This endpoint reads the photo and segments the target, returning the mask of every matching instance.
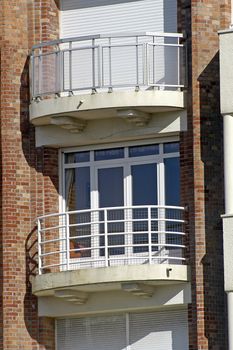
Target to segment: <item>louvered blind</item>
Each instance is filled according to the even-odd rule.
[[[62,0],[61,5],[61,37],[64,38],[86,35],[120,32],[148,31],[171,32],[177,32],[177,4],[176,0],[133,0]]]
[[[120,315],[111,315],[92,317],[78,318],[57,320],[57,350],[149,350],[188,350],[188,339],[187,316],[186,310],[171,310],[167,311],[140,313],[132,313],[128,315],[124,314]]]
[[[87,35],[103,34],[125,32],[177,32],[177,4],[176,0],[80,0],[62,0],[61,23],[61,38],[69,38]],[[109,76],[109,55],[108,40],[100,40],[94,44],[105,46],[102,53],[103,83],[104,86],[136,86],[136,50],[135,46],[121,46],[127,44],[135,44],[137,39],[121,39],[111,39],[111,45],[119,45],[111,49],[111,80]],[[177,57],[176,49],[172,48],[156,47],[152,53],[153,47],[150,45],[149,54],[149,65],[157,68],[153,71],[153,78],[150,71],[148,72],[150,81],[152,77],[154,82],[164,84],[169,74],[169,80],[173,82],[175,78],[174,74]],[[92,49],[74,51],[72,59],[72,85],[73,89],[91,88],[92,84]],[[143,70],[142,66],[143,60],[142,46],[138,46],[139,81],[140,86],[143,82]],[[65,53],[65,88],[69,89],[68,75],[69,59],[69,53]],[[96,73],[96,82],[98,77],[98,53],[96,48],[96,63],[95,67]],[[140,39],[140,43],[145,43],[148,39],[144,37]],[[163,43],[163,39],[157,39],[158,43]],[[89,44],[83,42],[81,45]]]

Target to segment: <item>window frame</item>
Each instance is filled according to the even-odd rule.
[[[60,197],[59,212],[63,212],[66,211],[65,195],[65,169],[71,169],[90,166],[90,209],[98,209],[98,195],[97,190],[98,186],[97,173],[97,168],[107,168],[121,166],[123,166],[124,174],[124,206],[132,206],[132,178],[130,175],[130,167],[133,165],[156,163],[157,165],[157,181],[158,205],[165,205],[165,169],[163,160],[166,158],[171,158],[180,157],[180,152],[164,153],[163,150],[163,143],[179,142],[179,137],[171,137],[169,138],[163,138],[132,141],[134,142],[117,143],[103,144],[99,145],[83,146],[61,149],[59,159],[60,166],[59,186]],[[159,154],[156,154],[147,156],[129,157],[128,148],[132,146],[139,146],[150,145],[152,144],[159,144]],[[119,147],[124,147],[124,158],[102,160],[94,161],[94,151],[103,149],[121,148]],[[65,164],[65,154],[77,152],[81,152],[84,151],[90,151],[90,161],[78,163],[69,163]]]

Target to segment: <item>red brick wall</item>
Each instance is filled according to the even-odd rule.
[[[0,133],[0,262],[0,349],[36,349],[40,345],[40,349],[54,349],[54,321],[46,318],[38,319],[36,298],[31,295],[30,274],[34,273],[34,258],[31,254],[31,247],[35,242],[35,225],[33,220],[40,214],[57,211],[57,188],[58,184],[57,151],[42,148],[36,150],[34,146],[34,131],[28,121],[28,66],[27,55],[32,45],[41,41],[51,40],[57,37],[58,29],[58,11],[54,0],[0,0]],[[179,0],[179,14],[182,19],[181,27],[188,33],[189,64],[188,115],[189,131],[181,135],[182,189],[183,202],[189,206],[189,239],[190,243],[189,256],[192,269],[192,303],[189,309],[190,339],[190,349],[214,349],[218,350],[226,349],[226,318],[223,287],[222,236],[220,216],[223,212],[223,178],[221,120],[219,111],[218,43],[217,31],[229,26],[230,0]]]
[[[221,215],[224,211],[223,185],[222,121],[219,105],[219,89],[218,30],[229,27],[230,19],[230,1],[208,0],[178,0],[179,8],[180,30],[185,30],[187,36],[189,77],[188,98],[188,132],[181,134],[182,195],[183,203],[189,206],[189,247],[188,254],[192,272],[191,276],[192,290],[192,303],[189,308],[189,322],[190,350],[203,349],[227,349],[227,329],[226,322],[227,316],[223,280],[223,257]]]
[[[28,83],[28,54],[32,44],[45,40],[51,40],[57,37],[58,27],[58,10],[53,0],[29,0],[13,1],[0,0],[0,136],[0,230],[0,278],[1,282],[0,295],[0,349],[54,349],[54,321],[47,319],[38,319],[37,314],[37,300],[31,293],[30,274],[35,273],[35,257],[31,256],[31,250],[35,245],[35,218],[45,212],[52,212],[57,211],[57,185],[58,181],[57,162],[57,151],[44,149],[35,149],[34,130],[30,125],[28,107],[29,102]]]

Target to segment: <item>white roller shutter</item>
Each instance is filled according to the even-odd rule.
[[[167,311],[140,313],[136,313],[117,315],[108,315],[104,316],[80,318],[57,320],[57,350],[149,350],[188,350],[188,337],[187,314],[187,310],[171,310]]]
[[[85,35],[110,33],[119,32],[136,32],[140,31],[163,32],[177,32],[177,4],[176,0],[103,0],[62,0],[61,5],[61,38],[66,38]]]
[[[150,32],[177,32],[177,5],[176,0],[68,0],[62,0],[61,23],[61,30],[60,34],[61,38],[69,38],[90,35],[115,33]],[[152,38],[140,37],[138,49],[136,49],[136,38],[119,38],[111,39],[111,45],[117,45],[109,49],[109,40],[96,40],[94,45],[102,45],[102,50],[95,49],[95,75],[93,67],[93,53],[92,49],[81,49],[80,46],[91,45],[93,41],[77,43],[73,43],[73,48],[79,47],[79,49],[72,52],[72,60],[68,51],[64,56],[65,90],[73,90],[90,89],[93,85],[105,87],[118,87],[143,85],[145,81],[143,63],[143,48],[142,44],[150,40],[152,43]],[[149,81],[149,85],[154,83],[159,84],[174,84],[176,81],[176,73],[177,55],[176,48],[165,48],[161,46],[154,47],[149,45],[148,50],[148,70],[147,74]],[[157,39],[157,43],[164,43],[164,38]],[[95,77],[95,84],[93,84],[93,74]]]
[[[178,310],[173,311],[166,311],[146,313],[130,314],[130,350],[144,350],[142,349],[151,350],[188,350],[188,339],[187,318],[186,311]]]
[[[125,319],[123,315],[115,315],[111,316],[105,316],[91,317],[72,319],[57,320],[57,350],[120,350],[126,350],[126,340]]]

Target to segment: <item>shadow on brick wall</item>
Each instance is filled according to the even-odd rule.
[[[219,75],[219,56],[217,53],[199,77],[200,106],[201,126],[201,157],[204,167],[204,190],[205,206],[204,210],[205,220],[205,234],[206,254],[202,260],[204,275],[204,290],[205,334],[209,342],[209,349],[225,350],[227,347],[227,325],[226,296],[224,290],[223,251],[223,233],[221,216],[224,212],[224,182],[223,147],[223,130],[222,117],[220,113],[220,98]]]
[[[32,339],[33,346],[41,345],[45,350],[54,350],[54,343],[55,339],[54,330],[54,320],[44,317],[38,317],[38,311],[37,298],[32,293],[32,289],[31,282],[37,273],[38,265],[37,230],[35,223],[36,217],[44,214],[44,208],[50,206],[53,211],[53,202],[55,197],[51,195],[51,199],[46,200],[44,178],[48,179],[46,184],[48,192],[48,182],[54,190],[54,193],[58,194],[58,177],[56,151],[47,149],[42,147],[37,149],[35,146],[35,128],[30,124],[29,115],[29,103],[30,99],[29,92],[29,57],[25,63],[23,72],[21,76],[20,99],[20,128],[22,139],[22,150],[30,170],[30,179],[27,179],[30,193],[30,210],[27,217],[29,229],[25,234],[25,277],[26,293],[24,299],[24,319],[25,325],[29,334]],[[52,166],[49,165],[52,161]],[[48,199],[49,194],[47,193]]]

